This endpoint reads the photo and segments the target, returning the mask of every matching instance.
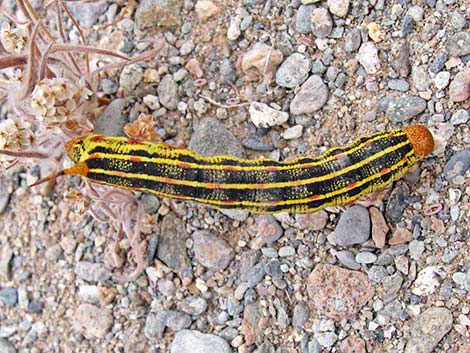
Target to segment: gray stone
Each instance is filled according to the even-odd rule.
[[[341,246],[348,246],[356,244],[360,244],[368,240],[370,236],[371,226],[369,213],[366,208],[357,205],[349,208],[346,211],[339,220],[334,232],[334,239],[336,243]]]
[[[333,332],[319,332],[321,333],[317,333],[315,336],[320,345],[326,348],[332,347],[335,342],[336,342],[338,338],[336,334]]]
[[[303,301],[299,301],[295,306],[293,310],[293,315],[292,322],[293,326],[297,328],[297,330],[300,330],[308,320],[309,318],[310,312],[309,308],[305,302]]]
[[[171,353],[205,353],[209,352],[214,353],[233,353],[228,343],[221,337],[210,334],[204,334],[195,330],[182,330],[176,334],[171,344]]]
[[[421,314],[415,321],[410,332],[410,336],[405,349],[405,353],[430,353],[434,351],[434,349],[442,338],[451,330],[453,322],[453,317],[451,311],[446,308],[431,307]]]
[[[458,125],[467,123],[468,119],[469,121],[470,116],[468,111],[463,109],[459,109],[452,114],[450,121],[453,125]]]
[[[225,83],[235,82],[237,78],[235,68],[230,59],[226,58],[225,58],[220,62],[220,67],[221,81]]]
[[[411,258],[415,260],[419,260],[421,256],[425,249],[425,246],[423,241],[414,240],[409,243],[409,250]]]
[[[230,155],[242,158],[246,156],[243,148],[239,141],[217,120],[213,118],[204,118],[199,124],[192,136],[188,145],[188,148],[201,154],[209,156],[220,155]]]
[[[189,297],[185,298],[181,304],[181,310],[190,315],[194,315],[197,316],[202,314],[207,308],[207,302],[205,298],[194,296]]]
[[[187,328],[191,325],[192,321],[191,316],[183,312],[166,310],[162,310],[157,313],[157,319],[161,322],[167,327],[176,332]]]
[[[387,273],[386,269],[382,266],[378,266],[374,265],[368,271],[368,278],[372,281],[376,283],[381,283],[388,274]]]
[[[377,256],[374,254],[370,252],[361,252],[357,254],[355,258],[356,262],[360,264],[369,264],[373,263],[377,260]]]
[[[297,32],[304,34],[310,33],[312,29],[311,22],[311,18],[312,12],[315,7],[315,6],[310,4],[308,5],[301,5],[297,11],[295,27]]]
[[[378,51],[377,47],[373,42],[369,41],[362,44],[359,50],[358,57],[357,55],[358,60],[364,69],[368,74],[373,74],[377,73],[380,69],[380,60],[378,56]]]
[[[333,27],[333,21],[327,9],[322,7],[318,7],[320,8],[316,8],[312,11],[311,20],[312,32],[316,37],[321,38],[326,38],[330,34]]]
[[[327,1],[328,7],[329,9],[332,14],[339,17],[346,17],[347,14],[349,9],[350,1],[351,0],[329,0]]]
[[[345,38],[345,50],[349,52],[352,52],[358,50],[361,44],[361,34],[360,30],[356,28],[352,28],[346,33]]]
[[[406,41],[403,41],[394,59],[391,63],[392,66],[399,76],[403,78],[408,77],[408,76],[410,72],[410,63],[409,57],[410,55],[408,47]]]
[[[336,256],[341,263],[346,267],[352,270],[359,270],[361,266],[360,265],[360,264],[356,262],[355,257],[355,256],[352,252],[347,250],[342,250],[344,251],[337,251]]]
[[[307,79],[308,75],[311,65],[310,60],[305,56],[299,53],[294,53],[285,60],[281,65],[276,73],[276,83],[280,86],[288,88],[293,88],[303,83]]]
[[[448,57],[446,53],[439,53],[435,58],[431,65],[429,67],[429,72],[436,74],[442,70],[445,66],[446,61],[447,63]]]
[[[447,181],[451,182],[458,176],[464,176],[467,171],[470,167],[470,150],[466,149],[468,150],[463,150],[453,155],[446,164],[444,168],[444,176]]]
[[[178,91],[178,85],[174,80],[172,74],[168,74],[163,77],[158,86],[157,91],[160,103],[166,108],[170,110],[175,110],[180,99]]]
[[[389,89],[398,91],[402,92],[406,92],[408,91],[410,86],[409,86],[408,82],[402,79],[391,79],[393,80],[389,80],[387,84]]]
[[[0,216],[4,212],[8,204],[10,199],[10,195],[7,190],[3,185],[0,185]]]
[[[457,57],[464,56],[470,54],[470,32],[466,31],[462,31],[455,34],[448,39],[447,44],[447,48],[449,55]]]
[[[103,264],[99,263],[94,263],[86,261],[81,261],[76,264],[74,272],[80,279],[90,282],[102,282],[107,280],[111,277],[111,273]]]
[[[146,319],[144,328],[144,332],[145,336],[149,339],[162,339],[165,326],[161,321],[157,319],[157,314],[153,313],[149,313]]]
[[[193,248],[195,257],[198,262],[205,267],[213,271],[220,271],[226,268],[232,260],[234,256],[234,251],[226,241],[220,237],[213,235],[209,231],[197,231],[192,234],[192,238],[194,243]]]
[[[124,67],[120,74],[119,83],[121,87],[127,95],[135,95],[135,91],[140,82],[142,81],[144,72],[143,68],[137,64],[131,64]]]
[[[412,97],[395,98],[395,97],[386,96],[379,101],[378,108],[381,111],[385,112],[388,119],[395,123],[402,122],[410,119],[419,114],[425,110],[427,105],[425,100],[419,97],[412,96]]]
[[[4,304],[8,306],[14,306],[17,304],[18,300],[18,293],[16,289],[12,287],[8,287],[1,290],[0,291],[0,301]]]
[[[265,275],[265,265],[262,263],[258,263],[258,264],[254,266],[249,270],[248,274],[247,283],[248,281],[248,286],[252,288],[254,287],[262,281]]]
[[[2,246],[0,252],[0,277],[7,281],[10,279],[10,263],[13,256],[13,250],[8,243],[9,242],[5,242]]]
[[[125,136],[124,129],[125,124],[128,123],[128,118],[125,113],[126,99],[115,99],[107,106],[103,112],[94,123],[94,133],[109,136]]]
[[[0,338],[0,352],[5,353],[17,353],[17,351],[13,345],[13,344],[9,342],[6,338]]]
[[[275,259],[274,259],[270,261],[265,265],[265,272],[270,276],[273,278],[281,278],[283,277],[283,273],[280,268],[281,263],[280,262],[279,260]]]
[[[78,22],[80,26],[86,29],[90,29],[97,21],[100,16],[105,12],[108,7],[108,3],[106,2],[71,2],[67,4],[67,7]]]
[[[431,80],[427,70],[425,66],[421,65],[422,66],[413,66],[412,69],[412,79],[415,86],[418,91],[425,91],[429,89],[430,88]]]
[[[327,102],[329,93],[328,88],[325,84],[322,79],[319,75],[312,75],[301,87],[299,91],[295,96],[290,105],[290,112],[295,115],[308,114],[312,113],[322,108]]]

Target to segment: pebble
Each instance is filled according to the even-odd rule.
[[[406,37],[408,35],[413,32],[415,26],[413,17],[409,15],[405,15],[402,21],[401,28],[401,33],[402,37]]]
[[[126,114],[124,113],[126,104],[126,99],[114,99],[105,109],[101,115],[97,119],[94,123],[94,133],[101,134],[109,136],[124,136],[124,127],[127,122],[128,118]]]
[[[136,21],[138,26],[141,30],[157,28],[172,28],[181,26],[182,10],[182,0],[166,1],[144,0],[139,2],[135,15]]]
[[[8,306],[14,306],[17,304],[18,300],[18,293],[16,289],[12,287],[8,287],[1,290],[0,291],[0,301],[4,304]]]
[[[445,89],[449,84],[450,78],[450,72],[446,71],[440,71],[442,72],[437,73],[435,77],[434,78],[434,83],[436,87],[437,88],[441,90]]]
[[[411,258],[415,260],[419,260],[425,249],[424,242],[416,240],[414,240],[409,243],[409,250]]]
[[[261,237],[267,244],[271,244],[278,240],[283,234],[283,229],[280,225],[272,215],[260,215],[257,219],[257,223],[258,227],[257,229],[256,238]]]
[[[161,80],[157,88],[158,97],[160,102],[162,106],[170,110],[176,110],[180,97],[178,90],[178,85],[174,80],[173,75],[167,73]]]
[[[163,336],[163,334],[165,327],[163,323],[157,319],[157,314],[155,313],[149,313],[146,318],[144,329],[144,335],[149,339],[161,339]]]
[[[397,224],[401,220],[405,206],[405,201],[409,195],[409,189],[405,184],[399,183],[393,190],[388,201],[385,212],[386,218],[393,224]]]
[[[241,158],[245,158],[245,152],[241,144],[224,126],[224,125],[214,118],[203,118],[200,122],[195,131],[192,135],[187,148],[206,156],[223,155],[229,155]]]
[[[9,202],[10,198],[10,195],[6,189],[6,188],[1,185],[0,186],[0,215],[2,215],[5,211]]]
[[[93,2],[82,3],[80,2],[73,2],[75,3],[68,4],[67,7],[82,28],[87,29],[91,29],[101,15],[105,12],[108,7],[107,3]]]
[[[390,96],[386,96],[380,100],[378,104],[378,110],[385,112],[388,119],[395,123],[403,122],[412,118],[424,111],[426,109],[427,105],[425,100],[419,97],[414,96],[408,97],[398,98]]]
[[[298,330],[300,330],[305,324],[308,320],[310,315],[310,311],[308,305],[303,301],[299,301],[294,307],[293,312],[292,323],[294,327]]]
[[[229,265],[234,257],[234,251],[226,241],[219,236],[214,235],[208,231],[197,231],[192,234],[194,255],[198,262],[205,267],[213,271],[222,271]]]
[[[470,151],[469,149],[463,150],[454,154],[449,160],[446,164],[444,168],[444,176],[447,181],[452,182],[454,181],[456,177],[460,176],[464,176],[467,171],[470,167]]]
[[[232,83],[236,81],[237,77],[234,65],[233,64],[228,58],[224,58],[221,62],[220,65],[220,69],[221,81],[224,83]]]
[[[260,79],[271,81],[268,79],[274,79],[278,66],[283,62],[283,55],[281,51],[273,48],[268,44],[258,42],[251,47],[242,57],[241,63],[241,67],[248,81],[257,81]]]
[[[377,256],[374,254],[370,252],[361,252],[357,254],[355,258],[355,261],[360,264],[369,264],[373,263],[377,260]]]
[[[434,293],[439,286],[443,278],[445,278],[446,273],[444,269],[440,267],[436,266],[428,266],[419,272],[411,290],[413,294],[421,296],[426,296]]]
[[[294,256],[295,254],[295,250],[293,247],[289,246],[284,246],[279,249],[278,253],[280,257],[285,257]]]
[[[447,63],[448,57],[446,53],[440,53],[438,54],[437,54],[434,60],[429,67],[429,72],[436,74],[442,70],[445,66],[446,61]]]
[[[352,270],[358,270],[361,268],[360,264],[356,262],[355,256],[351,251],[345,250],[340,251],[336,252],[336,256],[341,263],[346,267]]]
[[[389,228],[382,213],[375,207],[370,207],[369,211],[371,219],[372,238],[377,248],[381,249],[385,246],[386,238],[387,233],[389,232]]]
[[[265,275],[265,265],[262,263],[258,263],[249,270],[247,278],[247,282],[249,287],[252,288],[254,287],[262,281]]]
[[[319,312],[334,320],[339,320],[353,317],[375,294],[375,290],[367,276],[360,272],[347,270],[337,266],[322,264],[317,265],[308,278],[307,285],[307,290],[309,295],[312,299],[314,305]]]
[[[200,20],[205,21],[221,12],[223,10],[220,8],[213,2],[209,0],[198,0],[195,6],[195,10],[196,14]]]
[[[227,32],[227,38],[232,41],[236,40],[240,37],[241,33],[241,29],[240,27],[242,19],[240,16],[234,16],[232,17],[231,17],[229,26]]]
[[[361,338],[353,334],[341,341],[339,345],[339,353],[366,353],[366,345],[365,341]]]
[[[427,91],[429,88],[431,83],[431,79],[427,70],[425,66],[421,65],[422,66],[413,66],[412,69],[412,80],[414,84],[414,85],[418,91]]]
[[[13,345],[13,344],[9,342],[6,338],[0,338],[0,352],[5,353],[17,353],[17,351]]]
[[[271,108],[267,104],[263,103],[255,102],[251,102],[249,109],[250,118],[254,125],[257,127],[267,128],[275,126],[280,125],[288,121],[289,117],[288,113]]]
[[[285,140],[290,140],[297,139],[301,137],[303,132],[303,126],[301,125],[296,125],[294,126],[289,128],[284,131],[283,135],[282,135]]]
[[[470,118],[470,115],[468,111],[463,109],[459,109],[453,113],[450,120],[451,124],[455,125],[459,125],[464,124],[468,122]]]
[[[410,86],[409,86],[408,82],[402,79],[393,79],[388,81],[387,85],[389,89],[398,91],[402,92],[406,92],[408,91]]]
[[[451,330],[453,323],[453,317],[451,311],[446,308],[432,307],[422,313],[414,322],[410,331],[410,336],[405,349],[405,353],[430,353],[434,351],[434,349],[442,338]]]
[[[360,244],[368,240],[370,236],[371,226],[369,213],[366,208],[356,205],[347,209],[341,216],[333,234],[336,244],[345,247],[356,244]]]
[[[375,44],[371,41],[363,43],[360,47],[359,52],[357,58],[360,63],[368,74],[373,74],[377,73],[380,69],[380,60],[378,56],[378,50]]]
[[[98,338],[103,339],[110,330],[113,324],[113,317],[109,309],[86,303],[80,305],[75,312],[73,319],[73,325],[75,329],[84,335],[87,339]]]
[[[13,256],[13,251],[10,245],[6,242],[1,246],[0,255],[0,277],[1,277],[6,281],[10,279],[10,263]]]
[[[299,53],[294,53],[285,59],[279,68],[276,73],[276,82],[279,86],[287,88],[294,88],[299,85],[300,85],[308,78],[308,74],[311,67],[311,63],[309,59],[305,56]]]
[[[218,336],[210,334],[205,334],[195,330],[183,330],[176,333],[172,342],[170,352],[173,353],[205,353],[209,352],[214,353],[232,353],[232,350],[227,342],[222,338]]]
[[[368,271],[368,278],[372,281],[376,283],[381,283],[388,274],[387,273],[386,269],[382,266],[373,265]]]
[[[340,17],[346,17],[348,13],[350,2],[350,0],[328,0],[327,3],[330,12],[334,15]]]
[[[183,312],[177,311],[165,310],[157,312],[157,319],[170,329],[176,332],[189,327],[192,322],[191,316]]]
[[[457,74],[450,84],[449,89],[449,97],[451,101],[456,102],[463,102],[467,100],[470,96],[470,71],[462,71]]]
[[[329,93],[328,88],[319,75],[312,75],[301,87],[295,96],[290,105],[290,112],[294,115],[310,114],[322,108],[327,102]]]
[[[298,33],[306,34],[311,32],[312,31],[311,20],[312,12],[315,7],[316,6],[310,5],[302,5],[298,8],[296,16],[295,28]]]
[[[199,297],[195,296],[191,296],[184,299],[181,303],[181,310],[187,314],[196,316],[200,315],[206,311],[208,305],[206,299]]]
[[[81,261],[76,264],[74,271],[78,278],[90,282],[102,282],[107,280],[112,277],[110,272],[103,264],[99,263],[94,263],[85,261]]]
[[[404,228],[397,228],[394,232],[392,236],[389,241],[389,245],[395,245],[404,244],[409,242],[413,240],[413,236],[411,232],[408,230]]]
[[[188,233],[180,220],[176,218],[174,214],[170,213],[164,216],[161,222],[161,230],[159,238],[159,242],[157,252],[157,258],[164,262],[169,267],[175,271],[181,279],[188,277],[192,277],[192,264],[186,252],[186,241],[189,237]]]
[[[333,346],[336,341],[337,341],[338,337],[334,332],[322,332],[324,333],[319,333],[315,334],[315,337],[320,345],[323,347],[328,348]]]
[[[311,15],[311,21],[312,33],[318,38],[324,38],[328,37],[332,30],[333,26],[333,21],[327,9],[322,7],[314,8]]]
[[[461,57],[470,54],[470,32],[466,31],[461,31],[449,37],[447,41],[447,50],[450,56]]]
[[[394,69],[398,74],[400,77],[404,78],[408,77],[408,76],[410,72],[410,53],[406,41],[403,41],[394,59],[391,64]]]
[[[361,44],[361,34],[360,30],[356,28],[351,28],[346,34],[344,38],[345,43],[344,45],[344,49],[348,52],[352,52],[358,50]]]
[[[279,279],[283,277],[283,273],[281,270],[281,264],[279,260],[275,259],[273,259],[266,264],[265,269],[266,273],[273,278]]]

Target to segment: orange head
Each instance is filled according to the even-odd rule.
[[[403,128],[403,130],[411,143],[416,154],[421,159],[423,158],[432,152],[434,148],[434,140],[432,135],[430,131],[423,125],[414,125],[416,126],[411,126]]]

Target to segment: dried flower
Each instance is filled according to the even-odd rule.
[[[150,141],[160,141],[161,137],[155,130],[155,124],[154,119],[152,115],[144,114],[140,114],[137,120],[132,123],[127,123],[124,129],[127,135],[132,138],[139,138]]]
[[[77,189],[71,189],[70,191],[65,194],[64,198],[72,202],[74,212],[80,216],[84,215],[86,211],[90,209],[91,200],[90,198],[84,195]]]
[[[25,50],[28,37],[27,32],[21,28],[17,28],[11,29],[10,24],[4,21],[0,30],[0,40],[5,50],[12,54],[22,54]]]
[[[23,150],[31,145],[34,141],[34,135],[31,129],[31,123],[21,120],[8,118],[10,119],[5,120],[0,123],[0,149],[13,150]]]
[[[78,120],[81,114],[77,109],[80,103],[89,98],[92,92],[85,87],[85,82],[81,80],[76,84],[65,78],[58,77],[51,79],[43,79],[36,85],[32,93],[32,107],[34,112],[43,122],[47,128],[58,127],[71,120]]]

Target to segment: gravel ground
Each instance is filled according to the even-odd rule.
[[[77,178],[60,178],[51,194],[29,189],[39,170],[14,170],[1,177],[0,192],[0,352],[147,352],[196,353],[254,352],[258,353],[373,352],[470,352],[470,183],[469,179],[470,155],[470,1],[449,0],[384,1],[314,0],[275,1],[147,0],[129,4],[123,17],[122,2],[68,3],[91,43],[132,56],[150,47],[155,38],[163,38],[166,45],[156,58],[107,73],[101,80],[100,93],[111,102],[95,124],[98,131],[123,136],[123,126],[143,112],[152,115],[165,142],[209,154],[226,154],[250,158],[261,156],[282,160],[305,154],[315,155],[367,133],[418,123],[425,124],[437,140],[435,152],[377,199],[310,214],[254,215],[238,211],[222,212],[190,202],[176,202],[149,195],[138,195],[154,226],[146,237],[146,269],[135,281],[117,282],[116,273],[132,271],[133,261],[125,257],[129,245],[120,240],[118,251],[111,226],[75,211],[78,207],[63,195],[81,181]],[[77,41],[77,34],[70,31],[70,41]]]

